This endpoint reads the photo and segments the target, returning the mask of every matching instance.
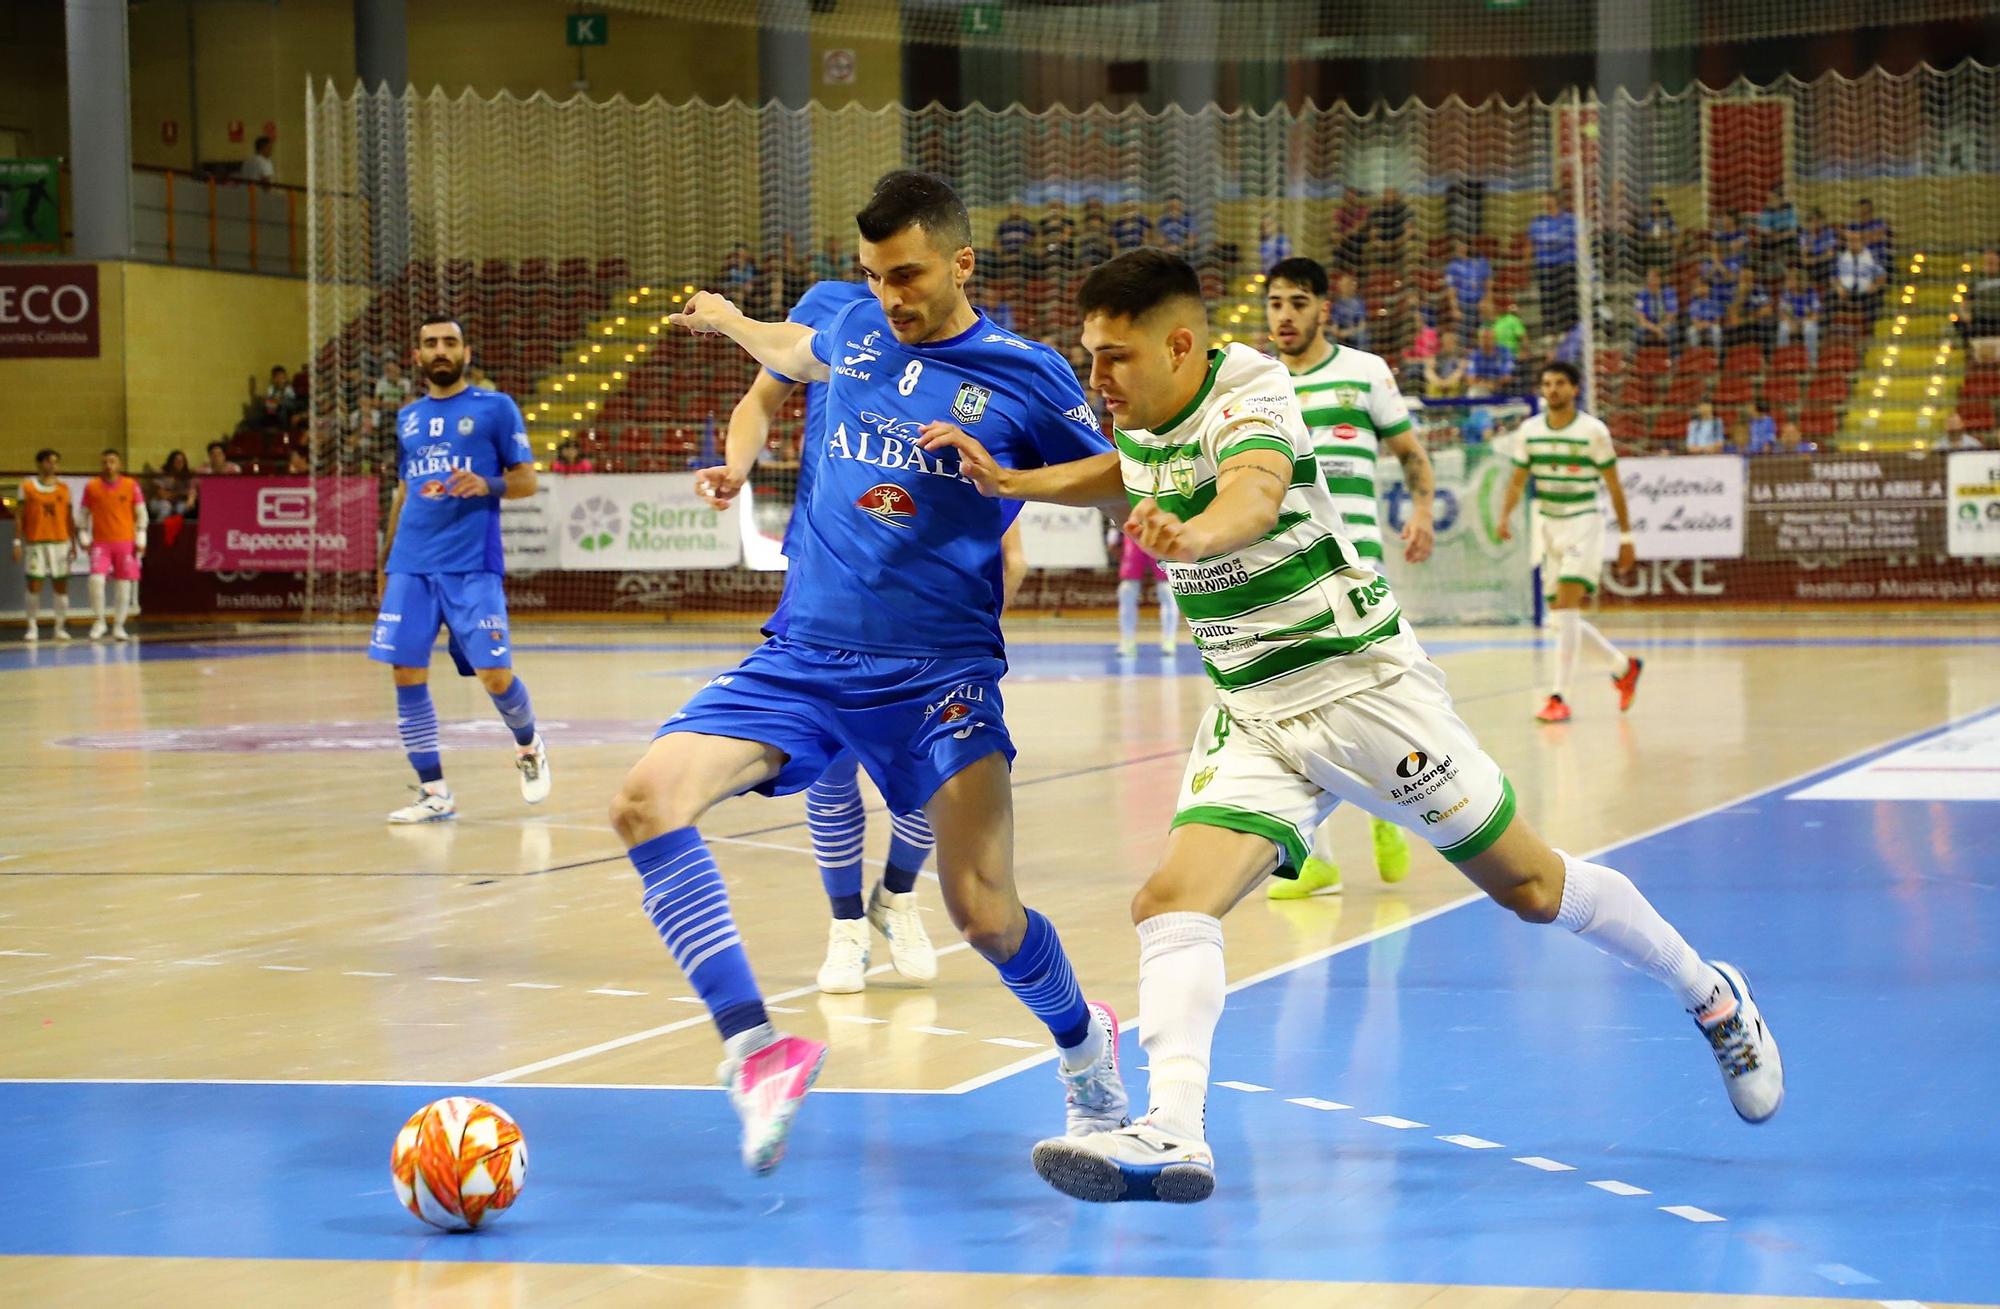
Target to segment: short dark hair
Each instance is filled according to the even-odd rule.
[[[271,374],[286,373],[288,371],[284,365],[280,364],[278,365],[273,365],[270,370]]]
[[[38,450],[34,458],[35,463],[38,464],[44,460],[50,458],[59,458],[59,452],[53,448],[43,448]]]
[[[1320,298],[1326,298],[1329,293],[1329,280],[1324,267],[1313,259],[1302,256],[1294,256],[1280,261],[1268,271],[1267,278],[1269,282],[1285,281],[1308,290]]]
[[[434,311],[421,318],[417,325],[417,333],[420,338],[424,328],[432,325],[449,324],[457,328],[461,339],[467,339],[468,335],[460,318],[453,314],[443,311]]]
[[[910,170],[897,170],[884,175],[878,182],[866,206],[854,216],[862,238],[878,243],[912,225],[922,228],[938,249],[953,252],[972,245],[971,223],[966,208],[950,184],[938,175]]]
[[[228,451],[227,445],[222,440],[213,440],[204,447],[204,453],[220,449],[223,451],[226,458]]]
[[[122,459],[123,457],[123,452],[114,447],[105,447],[101,452],[100,458],[103,455],[114,455]]]
[[[273,138],[267,135],[261,135],[255,139],[253,146],[253,150],[260,151],[266,147],[273,144]]]
[[[1140,318],[1162,305],[1177,300],[1191,300],[1200,305],[1203,298],[1199,276],[1186,260],[1160,248],[1139,248],[1100,264],[1085,278],[1079,290],[1077,309],[1082,317],[1098,312],[1118,317]]]
[[[1565,378],[1575,387],[1581,388],[1582,376],[1577,366],[1565,360],[1556,359],[1545,362],[1540,371],[1543,375],[1553,372]]]

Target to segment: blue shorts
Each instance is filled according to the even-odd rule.
[[[775,747],[788,757],[776,776],[751,789],[770,796],[805,790],[832,766],[843,751],[851,751],[871,777],[892,813],[917,812],[944,781],[997,749],[1011,764],[1016,752],[1005,725],[999,685],[1006,664],[994,657],[901,657],[839,650],[775,636],[750,654],[736,670],[714,678],[655,734],[690,732],[748,740]]]
[[[368,654],[372,660],[400,667],[429,667],[438,629],[443,625],[449,633],[449,651],[461,674],[469,676],[474,669],[511,668],[511,643],[501,575],[492,571],[443,574],[393,573],[387,576],[383,601],[373,629]]]

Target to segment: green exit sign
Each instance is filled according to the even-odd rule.
[[[1003,9],[1000,3],[974,3],[961,8],[961,32],[967,35],[998,35],[1003,29]]]
[[[566,41],[569,46],[576,47],[606,45],[608,36],[608,14],[572,14],[565,17]]]

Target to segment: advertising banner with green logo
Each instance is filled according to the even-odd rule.
[[[553,511],[547,518],[555,538],[556,566],[568,570],[660,570],[726,568],[741,562],[742,548],[737,505],[722,513],[712,509],[694,494],[692,473],[650,475],[587,475],[563,477],[556,482]]]
[[[1395,460],[1378,462],[1378,497],[1381,502],[1386,574],[1404,611],[1417,623],[1482,623],[1531,621],[1533,601],[1527,535],[1517,515],[1513,539],[1501,542],[1496,529],[1513,465],[1488,444],[1445,448],[1431,452],[1437,486],[1434,505],[1436,542],[1432,558],[1420,564],[1405,564],[1399,535],[1408,518],[1410,501]]]
[[[1947,540],[1950,554],[1959,557],[2000,557],[2000,452],[1982,451],[1959,451],[1948,455],[1948,505]]]
[[[61,245],[60,201],[60,158],[9,158],[0,160],[0,254],[59,252]]]

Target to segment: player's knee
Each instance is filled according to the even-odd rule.
[[[1131,919],[1135,926],[1160,915],[1185,909],[1167,889],[1149,881],[1136,892],[1130,904]]]
[[[651,770],[640,767],[629,773],[610,804],[609,823],[629,848],[667,832],[693,823],[693,816],[680,812],[685,807],[674,804],[671,788]]]
[[[1561,896],[1561,885],[1541,876],[1530,876],[1496,889],[1490,894],[1496,903],[1514,913],[1525,922],[1536,924],[1553,923],[1560,912]]]

